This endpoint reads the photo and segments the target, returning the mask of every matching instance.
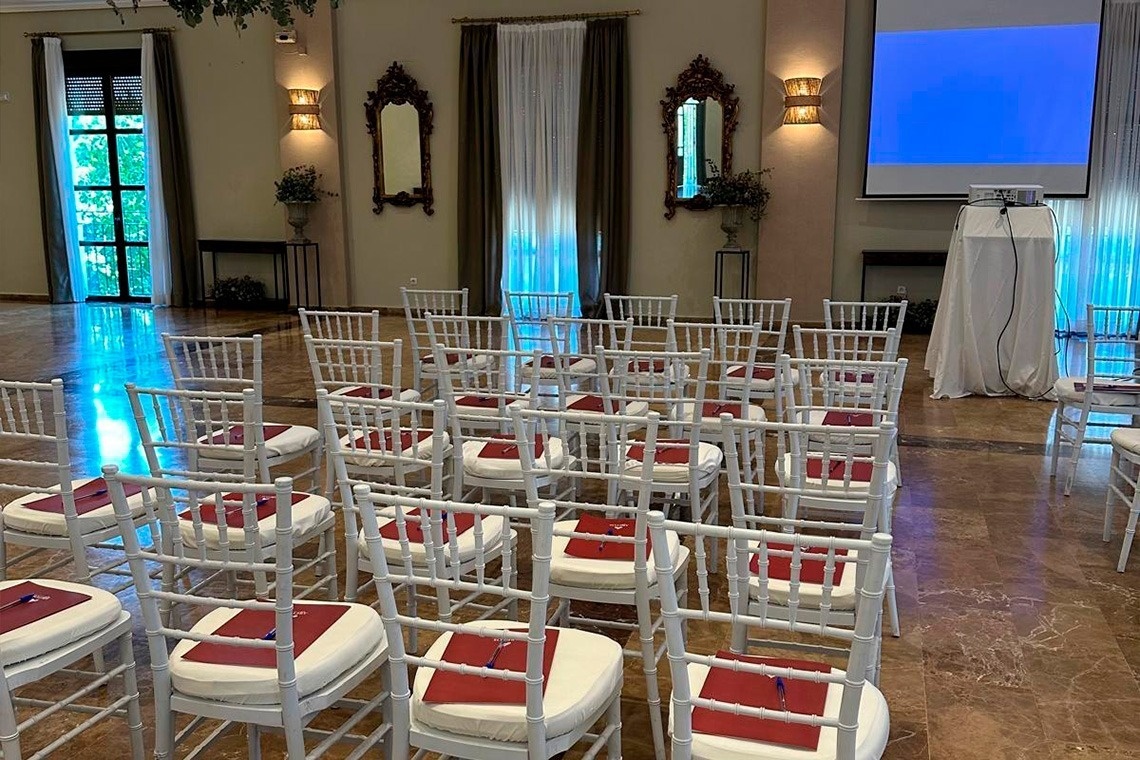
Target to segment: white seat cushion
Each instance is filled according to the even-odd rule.
[[[521,462],[518,457],[506,458],[498,458],[479,456],[487,440],[464,441],[462,450],[464,473],[479,478],[511,480],[522,480]],[[541,455],[535,457],[534,466],[536,470],[563,468],[565,457],[564,447],[560,438],[552,437],[544,440],[544,450]],[[512,440],[505,440],[501,443],[512,443]]]
[[[654,367],[641,368],[645,362],[638,360],[635,366],[634,360],[629,360],[626,368],[616,367],[609,372],[612,377],[620,373],[626,374],[630,383],[634,385],[666,385],[679,382],[690,377],[690,368],[686,365],[682,364],[679,371],[670,368],[659,370]]]
[[[750,392],[771,393],[776,389],[776,382],[774,370],[771,366],[756,366],[754,370],[754,375],[749,386]],[[745,386],[745,375],[746,365],[730,365],[726,368],[722,382],[725,386],[741,388]],[[797,385],[799,381],[798,374],[793,372],[790,376],[792,385]]]
[[[294,541],[306,535],[331,515],[330,501],[326,497],[310,494],[294,493],[294,497],[304,497],[293,504],[291,513]],[[257,524],[262,546],[267,546],[275,544],[276,513],[265,516]],[[216,550],[220,548],[221,531],[215,523],[203,522],[201,526],[205,547],[210,550]],[[179,528],[184,544],[193,548],[198,546],[193,520],[179,517]],[[245,528],[240,524],[236,527],[227,525],[226,536],[230,548],[245,546]],[[202,508],[203,516],[207,513],[215,514],[215,506],[208,499]],[[227,504],[227,509],[241,511],[241,506],[234,501],[233,507]],[[258,496],[264,498],[272,494]]]
[[[856,590],[857,567],[855,563],[859,554],[853,551],[850,555],[852,562],[836,562],[836,572],[843,565],[842,576],[839,583],[832,586],[830,599],[832,611],[850,611],[855,609],[857,599]],[[798,587],[799,595],[799,607],[804,608],[818,608],[822,599],[823,584],[809,583],[801,580]],[[768,582],[768,594],[770,602],[783,606],[787,605],[790,589],[790,581],[769,577]],[[752,598],[758,598],[760,586],[758,574],[751,572],[749,579],[749,591]],[[809,558],[805,552],[804,558]]]
[[[120,616],[123,610],[119,601],[113,594],[95,587],[71,582],[36,578],[0,581],[0,590],[32,580],[40,586],[83,594],[91,597],[86,601],[0,635],[0,665],[6,666],[31,659],[60,648],[113,624]]]
[[[605,636],[575,629],[561,628],[543,700],[544,721],[548,739],[573,731],[590,715],[606,703],[610,696],[623,683],[623,655],[621,645]],[[422,666],[416,672],[412,692],[412,716],[414,721],[448,732],[511,742],[525,742],[527,737],[526,705],[450,703],[424,703],[423,697],[436,671]],[[427,659],[440,660],[452,634],[446,632],[436,640],[425,655]],[[476,622],[471,625],[490,628],[526,628],[526,623],[496,620]]]
[[[301,452],[316,445],[320,437],[318,431],[314,428],[302,425],[285,425],[286,429],[265,441],[266,454],[271,457],[287,456]],[[240,460],[244,455],[244,446],[239,444],[226,444],[218,443],[202,455],[212,459],[229,459]],[[207,435],[200,437],[198,441],[204,443],[209,439],[221,435],[216,432],[213,436]],[[281,423],[265,422],[267,428]]]
[[[480,416],[499,417],[500,413],[498,404],[486,406],[464,403],[464,399],[475,399],[498,398],[487,394],[472,394],[461,394],[456,396],[455,406],[456,414],[464,416]],[[530,405],[527,398],[508,398],[504,408],[510,409],[513,405],[522,408],[526,408]]]
[[[366,605],[304,600],[305,605],[339,604],[349,609],[295,659],[297,688],[301,698],[325,687],[378,649],[387,649],[382,622],[378,613]],[[177,644],[170,656],[170,675],[174,691],[185,695],[238,704],[278,704],[280,700],[276,668],[207,663],[183,659],[196,642],[184,640]],[[214,632],[241,611],[234,609],[214,609],[191,628],[193,632],[206,634]]]
[[[633,589],[635,584],[634,560],[596,559],[573,556],[565,552],[567,546],[572,539],[565,536],[553,535],[551,570],[551,582],[567,586],[606,589]],[[667,531],[667,539],[674,570],[678,569],[688,557],[689,550],[681,544],[675,531]],[[650,585],[656,583],[656,572],[651,552],[647,559],[647,578]],[[555,530],[573,531],[577,525],[577,520],[555,522]]]
[[[68,532],[65,518],[62,512],[46,511],[31,508],[25,505],[50,497],[42,493],[24,495],[1,507],[4,527],[24,532],[44,535],[67,536]],[[87,512],[78,518],[81,532],[87,533],[115,526],[116,520],[113,505],[108,505]],[[129,497],[128,502],[132,515],[137,516],[144,512],[143,494],[139,493]],[[73,492],[96,478],[81,478],[72,481]]]
[[[594,411],[593,409],[583,408],[576,409],[572,408],[574,404],[588,397],[592,396],[596,398],[602,398],[597,394],[568,394],[566,402],[567,404],[567,410],[579,414],[603,414],[605,411]],[[621,413],[627,416],[643,416],[648,413],[649,407],[647,402],[636,400],[625,400],[624,404],[624,409]],[[616,408],[620,408],[622,402],[619,398],[612,401]]]
[[[1112,431],[1110,437],[1112,445],[1136,455],[1140,455],[1140,428],[1117,428]]]
[[[1103,385],[1109,385],[1108,381],[1096,384],[1098,389],[1094,389],[1092,403],[1101,406],[1135,406],[1140,407],[1140,380],[1134,383],[1126,383],[1135,386],[1135,392],[1130,388],[1128,393],[1118,393],[1107,390],[1098,390]],[[1054,385],[1054,390],[1058,397],[1065,402],[1078,404],[1083,402],[1085,394],[1084,390],[1078,391],[1076,386],[1080,384],[1083,389],[1088,378],[1084,376],[1073,376],[1059,378]]]
[[[566,370],[573,375],[588,375],[596,371],[596,361],[590,357],[582,356],[567,356],[562,359],[568,363]],[[549,366],[549,361],[544,363],[540,361],[539,372],[539,379],[556,380],[558,376],[558,366]],[[532,359],[524,360],[523,365],[529,368],[533,361]]]
[[[719,472],[724,454],[716,444],[702,442],[698,444],[697,465],[698,479],[702,480]],[[658,483],[689,483],[689,464],[672,464],[655,461],[653,468],[653,482]],[[627,473],[634,478],[640,477],[642,466],[640,458],[633,458],[627,455],[626,464]]]
[[[816,751],[729,737],[693,732],[692,757],[704,760],[833,760],[836,756],[837,729],[825,726],[820,728],[820,738]],[[885,750],[889,733],[889,710],[885,699],[880,691],[867,681],[862,689],[860,702],[855,755],[856,760],[878,760]],[[838,718],[843,688],[841,684],[829,684],[823,715],[832,718]],[[710,668],[704,665],[688,664],[691,694],[695,697],[700,694]],[[670,700],[669,733],[673,734],[674,720],[672,700]],[[844,672],[833,668],[832,674]],[[794,680],[787,688],[794,688]]]
[[[385,442],[383,448],[387,450],[382,452],[378,432],[374,430],[370,449],[366,449],[363,442],[358,443],[354,449],[351,444],[356,441],[361,441],[361,436],[357,434],[344,436],[339,440],[346,464],[360,467],[384,466],[382,462],[378,461],[380,456],[394,457],[391,443]],[[401,447],[400,458],[405,459],[412,458],[428,460],[432,458],[433,447],[432,430],[428,428],[421,428],[416,431],[417,441],[412,441],[412,430],[401,430]],[[450,446],[450,435],[443,430],[443,446]]]
[[[389,388],[381,389],[375,397],[372,394],[370,386],[345,386],[330,392],[329,396],[348,396],[366,398],[391,399],[393,394]],[[413,388],[403,388],[395,399],[401,402],[418,402],[422,395]]]
[[[464,366],[471,369],[480,369],[488,366],[492,359],[492,355],[479,353],[470,354],[464,359],[452,354],[449,358],[448,367],[454,367]],[[435,365],[434,356],[431,354],[426,354],[420,357],[421,371],[424,373],[435,373],[437,370]]]
[[[893,462],[886,462],[885,494],[889,495],[894,492],[897,487],[897,470]],[[790,470],[792,454],[785,454],[777,473],[782,483],[784,478],[784,474]],[[852,491],[865,491],[869,489],[870,483],[865,481],[851,480],[849,486]],[[828,479],[828,486],[833,487],[838,491],[843,490],[843,476],[838,476]],[[805,485],[819,487],[823,484],[820,479],[805,477]],[[838,457],[836,461],[836,471],[839,472]]]
[[[766,413],[760,405],[748,403],[746,410],[740,402],[728,401],[721,402],[711,401],[702,403],[701,431],[711,433],[719,433],[721,426],[720,413],[730,413],[737,419],[744,419],[752,421],[766,421]],[[686,402],[674,408],[673,418],[679,420],[692,421],[694,413],[694,402]]]
[[[502,516],[483,516],[482,523],[484,552],[488,553],[501,543],[506,522]],[[458,557],[459,565],[475,558],[477,553],[475,528],[472,528],[457,535]],[[386,557],[390,564],[401,564],[403,560],[399,539],[389,539],[382,536],[381,543]],[[426,553],[423,543],[409,541],[409,550],[414,564],[421,565],[426,564]],[[370,567],[367,545],[362,534],[358,538],[362,567]],[[392,508],[379,511],[379,526],[382,530],[385,525],[394,522],[394,514]],[[450,544],[445,535],[445,556],[450,550]],[[418,521],[418,515],[405,519]]]

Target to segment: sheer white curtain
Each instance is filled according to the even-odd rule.
[[[151,301],[154,305],[167,306],[171,303],[172,286],[170,252],[166,214],[164,205],[158,130],[158,109],[153,38],[151,34],[142,34],[141,59],[143,129],[146,166],[146,190],[148,209],[148,242],[151,276]]]
[[[573,314],[579,314],[576,226],[576,198],[579,104],[585,22],[567,22],[535,25],[500,25],[497,31],[498,53],[498,99],[504,226],[502,287],[504,291],[549,292],[574,292]]]
[[[87,298],[87,279],[82,255],[79,247],[71,146],[70,142],[66,101],[66,78],[63,64],[61,42],[58,38],[49,37],[44,39],[46,83],[48,96],[48,114],[55,159],[55,175],[58,186],[64,230],[72,301],[81,302]]]
[[[1050,203],[1056,213],[1059,229],[1057,271],[1057,289],[1061,307],[1057,313],[1058,329],[1084,333],[1086,305],[1140,306],[1140,0],[1107,0],[1105,7],[1098,89],[1095,107],[1090,194],[1088,200],[1058,200]]]

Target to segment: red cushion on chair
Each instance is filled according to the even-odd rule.
[[[406,535],[409,541],[413,543],[424,544],[424,539],[422,525],[418,519],[408,519],[405,524]],[[475,520],[474,513],[453,513],[456,527],[456,536],[461,535],[473,528]],[[399,540],[399,530],[395,518],[380,528],[380,537],[391,540]],[[445,516],[442,521],[442,536],[445,541],[450,538],[448,521]],[[404,513],[406,518],[418,518],[421,513],[420,508],[415,508]]]
[[[863,461],[852,462],[851,482],[871,482],[873,467],[871,463]],[[843,480],[847,469],[847,461],[842,459],[831,460],[829,465],[828,480]],[[823,463],[821,459],[811,458],[806,461],[806,476],[814,479],[822,479]]]
[[[855,412],[829,411],[825,415],[822,424],[830,426],[841,426],[870,427],[874,425],[872,413]]]
[[[633,561],[635,545],[631,543],[599,540],[595,541],[579,538],[571,538],[564,550],[565,554],[580,558]],[[596,535],[616,535],[630,537],[635,535],[635,519],[610,519],[591,514],[582,514],[579,519],[574,531]],[[651,560],[651,539],[647,534],[646,555]]]
[[[654,462],[658,464],[689,464],[689,442],[685,440],[667,440],[663,439],[658,441],[659,444],[684,444],[655,450]],[[645,447],[641,444],[635,444],[630,446],[627,452],[627,458],[634,459],[640,462],[644,460]]]
[[[702,405],[702,418],[718,418],[721,414],[725,413],[729,414],[738,419],[742,417],[742,404],[731,402],[704,402]]]
[[[374,430],[370,434],[368,438],[368,444],[372,450],[393,451],[395,442],[391,430],[385,430],[382,445],[379,432]],[[412,439],[412,430],[400,430],[400,446],[401,452],[411,451],[414,447]],[[427,429],[418,429],[417,434],[416,444],[432,436],[432,431]],[[362,435],[353,443],[354,447],[363,448],[365,444],[365,439]]]
[[[494,442],[488,442],[484,444],[478,455],[481,458],[504,459],[519,459],[519,451],[514,434],[495,434],[490,437],[503,441],[502,443]],[[543,456],[544,450],[543,436],[539,435],[534,440],[534,457],[537,459]]]
[[[211,438],[210,443],[215,444],[240,445],[244,445],[244,428],[240,426],[235,426],[224,432],[216,434]],[[289,429],[289,425],[270,424],[263,426],[263,432],[264,440],[267,441],[283,433]]]
[[[821,727],[745,716],[698,707],[692,713],[693,732],[738,738],[813,750],[818,748]],[[707,699],[775,710],[781,709],[774,677],[751,673],[739,672],[713,667],[710,671],[698,696]],[[823,715],[829,684],[798,680],[785,679],[785,696],[788,711],[803,714]],[[719,650],[716,658],[827,673],[831,671],[830,665],[815,662],[739,655]]]
[[[321,605],[298,603],[293,606],[293,635],[294,657],[298,657],[330,627],[348,611],[348,605],[326,604]],[[259,648],[202,642],[194,645],[183,655],[183,659],[198,662],[226,665],[238,665],[250,667],[276,667],[276,648]],[[242,610],[214,631],[213,635],[249,638],[267,638],[276,625],[276,613],[271,610]]]
[[[87,601],[93,597],[81,593],[43,586],[32,581],[25,581],[0,590],[0,607],[5,607],[0,614],[0,634],[4,634],[28,624],[33,623]],[[17,602],[23,597],[33,593],[34,598],[26,602]]]
[[[754,366],[752,372],[752,379],[771,380],[775,378],[775,369],[771,367],[761,366]],[[728,377],[739,378],[743,378],[746,373],[746,367],[740,366],[728,372]]]
[[[236,502],[224,505],[225,520],[227,527],[238,528],[244,527],[242,499],[243,495],[239,493],[223,494],[223,502]],[[257,522],[276,514],[276,494],[256,494],[256,518]],[[200,513],[202,523],[211,524],[217,524],[216,504],[210,499],[201,504]],[[291,503],[295,505],[309,498],[310,494],[293,492],[291,496]],[[193,520],[192,512],[184,511],[178,516],[184,520]]]
[[[470,395],[461,397],[456,401],[456,405],[480,408],[498,408],[499,404],[499,397],[495,396],[472,396]]]
[[[803,582],[823,585],[825,563],[825,559],[809,559],[806,555],[827,554],[827,549],[818,547],[802,547],[799,580]],[[768,578],[778,580],[791,581],[791,556],[768,555]],[[847,562],[835,562],[832,584],[840,584]],[[750,570],[755,575],[759,575],[759,554],[753,554],[750,564]],[[791,551],[794,547],[790,544],[770,543],[768,549]],[[836,556],[847,556],[847,549],[836,549]]]
[[[340,395],[352,397],[361,397],[368,398],[385,399],[392,396],[392,390],[388,388],[374,388],[371,386],[358,386]],[[373,394],[374,389],[376,393],[374,397]]]
[[[433,673],[422,701],[430,703],[504,704],[525,705],[526,681],[514,681],[438,670]],[[494,654],[500,639],[459,632],[452,635],[440,659],[446,662],[484,668],[494,656],[494,668],[522,673],[526,671],[528,642],[515,640],[509,642]],[[546,628],[543,657],[543,693],[546,688],[557,644],[559,630]],[[510,631],[526,631],[525,628],[511,628]]]
[[[605,413],[605,401],[603,397],[598,395],[586,395],[581,398],[568,405],[568,410],[581,411],[599,413]]]
[[[649,360],[641,359],[643,360],[629,360],[627,367],[628,371],[641,373],[652,372],[664,372],[667,363],[663,359]]]
[[[101,477],[93,480],[74,490],[73,495],[77,515],[83,515],[87,513],[107,506],[111,504],[111,499],[105,480]],[[59,514],[64,514],[63,497],[57,494],[23,504],[23,506],[34,510]],[[142,488],[132,485],[123,485],[124,492],[127,497],[139,494]]]

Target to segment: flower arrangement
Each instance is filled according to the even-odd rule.
[[[240,277],[221,278],[214,283],[212,290],[213,297],[218,306],[229,307],[242,307],[261,306],[266,300],[266,284],[247,275]]]
[[[275,197],[277,202],[286,204],[291,203],[315,203],[319,201],[321,196],[334,196],[335,194],[318,188],[317,184],[321,176],[316,170],[314,165],[299,165],[286,170],[279,181],[275,181],[276,192]]]
[[[742,172],[722,174],[713,161],[708,160],[709,175],[700,192],[715,206],[741,206],[747,208],[753,221],[762,218],[770,198],[770,192],[764,182],[764,176],[771,171],[767,168],[757,171],[747,170]]]

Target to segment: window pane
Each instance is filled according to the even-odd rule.
[[[107,125],[105,116],[101,115],[90,115],[83,114],[79,115],[69,115],[69,129],[105,129]]]
[[[148,212],[145,191],[124,191],[121,193],[123,208],[123,217],[124,239],[128,242],[148,242]]]
[[[126,250],[127,260],[129,295],[136,297],[147,296],[151,295],[151,281],[149,255],[149,246],[128,246]]]
[[[101,242],[113,242],[115,238],[113,197],[111,191],[95,190],[81,190],[75,192],[76,206],[76,213],[79,241],[92,243]]]
[[[119,293],[119,282],[115,248],[111,246],[81,246],[81,251],[84,261],[89,296],[106,296],[117,297]]]
[[[80,134],[71,136],[73,167],[73,180],[76,185],[111,185],[110,175],[108,141],[107,134]]]
[[[145,157],[143,136],[139,134],[117,135],[119,182],[125,185],[145,185],[146,177]]]
[[[114,118],[114,123],[117,129],[143,129],[143,116],[140,114],[116,114]]]

